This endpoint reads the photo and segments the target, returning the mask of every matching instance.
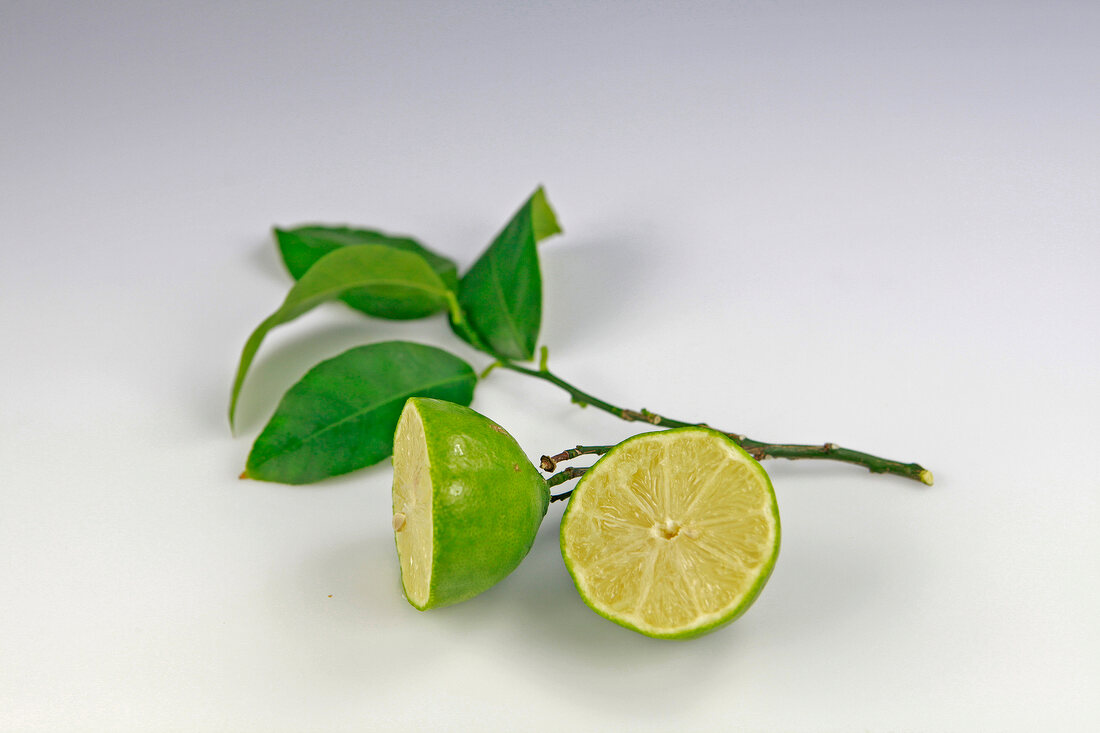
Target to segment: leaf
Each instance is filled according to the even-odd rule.
[[[467,329],[454,327],[456,334],[473,345],[499,357],[528,360],[533,357],[540,327],[542,290],[536,242],[561,231],[555,214],[546,199],[545,193],[540,186],[524,204],[460,281],[458,291],[458,300],[468,319],[468,325],[480,339],[470,334]]]
[[[368,287],[381,290],[399,297],[421,297],[451,308],[452,318],[463,319],[454,295],[420,255],[381,245],[354,245],[340,248],[324,256],[313,265],[291,289],[280,307],[254,330],[244,347],[232,390],[228,419],[232,428],[240,390],[250,365],[267,333],[274,327],[292,320],[323,303],[337,298],[355,288]]]
[[[370,244],[382,245],[420,255],[451,290],[457,290],[457,270],[454,262],[435,253],[411,238],[390,236],[377,231],[339,227],[309,225],[286,230],[275,228],[274,233],[281,256],[291,276],[297,280],[324,255],[343,247]],[[339,298],[350,306],[369,315],[391,319],[412,319],[425,317],[441,310],[441,305],[434,299],[408,293],[398,296],[383,289],[375,288],[357,288]]]
[[[354,348],[317,365],[286,393],[274,414],[252,447],[243,477],[292,484],[310,483],[372,465],[392,454],[395,428],[406,399],[413,396],[424,396],[470,405],[477,375],[466,362],[439,348],[408,342],[390,341]]]

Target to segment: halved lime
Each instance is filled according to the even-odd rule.
[[[774,566],[780,545],[779,513],[771,482],[760,465],[724,434],[704,428],[682,428],[634,436],[615,447],[584,474],[574,491],[562,521],[560,535],[563,558],[584,601],[599,614],[616,623],[649,636],[664,638],[691,638],[726,625],[744,613],[760,593]]]
[[[508,575],[529,552],[548,505],[550,495],[545,481],[505,429],[469,408],[436,399],[412,398],[407,401],[397,426],[394,444],[393,523],[404,591],[409,603],[421,610],[457,603],[481,593]]]

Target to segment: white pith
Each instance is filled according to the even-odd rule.
[[[624,443],[588,472],[572,498],[562,533],[564,554],[582,594],[599,612],[648,633],[671,635],[709,626],[731,615],[752,593],[773,562],[777,548],[778,526],[773,495],[761,468],[722,437],[705,431],[672,432],[643,435]]]
[[[432,530],[432,491],[429,460],[422,421],[412,403],[407,403],[401,415],[395,435],[393,460],[394,480],[392,493],[396,544],[400,562],[402,583],[407,597],[414,606],[421,607],[429,601],[432,566],[433,541]]]

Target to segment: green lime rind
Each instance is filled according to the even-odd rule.
[[[405,409],[415,409],[421,418],[428,455],[432,494],[432,566],[429,598],[422,606],[409,601],[421,611],[458,603],[484,592],[510,574],[528,554],[548,506],[550,493],[545,481],[510,434],[494,422],[465,406],[429,398],[411,398]]]
[[[698,427],[685,427],[666,430],[659,433],[643,433],[624,440],[603,456],[579,480],[562,518],[559,530],[559,541],[564,563],[582,600],[597,614],[616,624],[651,638],[677,640],[687,640],[694,639],[724,627],[741,617],[755,602],[772,574],[778,556],[781,543],[781,529],[778,505],[773,486],[767,473],[757,461],[725,434],[708,428]],[[735,606],[720,613],[712,620],[672,632],[660,632],[631,623],[602,608],[587,595],[579,580],[567,548],[565,533],[577,495],[584,490],[586,480],[593,476],[596,466],[614,456],[620,448],[634,441],[657,434],[670,435],[689,431],[701,431],[719,437],[743,456],[763,480],[770,498],[769,507],[774,522],[775,538],[770,556],[765,561],[755,581]]]

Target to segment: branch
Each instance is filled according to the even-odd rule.
[[[565,482],[584,475],[588,468],[586,467],[579,468],[575,467],[570,467],[550,477],[547,481],[548,487],[553,487],[561,484]],[[567,499],[573,492],[572,488],[571,490],[551,496],[550,501],[553,502]]]
[[[833,443],[814,445],[771,443],[755,440],[738,433],[721,431],[757,460],[783,458],[792,460],[807,459],[833,460],[862,466],[873,473],[885,473],[919,481],[927,485],[933,485],[933,474],[916,463],[904,463],[841,447]],[[572,401],[582,406],[590,405],[627,421],[639,421],[666,428],[685,427],[711,427],[703,423],[682,421],[664,416],[646,409],[636,410],[619,407],[583,391],[549,371],[543,358],[539,369],[531,369],[505,359],[498,362],[498,366],[551,383],[570,394]],[[551,456],[544,456],[542,462],[543,471],[553,471],[558,462],[571,459],[583,454],[601,454],[609,451],[609,446],[579,446],[574,449]],[[575,476],[559,479],[559,483]]]
[[[582,455],[602,455],[610,450],[611,446],[578,446],[576,448],[567,450],[552,456],[545,455],[541,457],[540,467],[544,471],[549,473],[554,471],[558,463],[574,459]]]

